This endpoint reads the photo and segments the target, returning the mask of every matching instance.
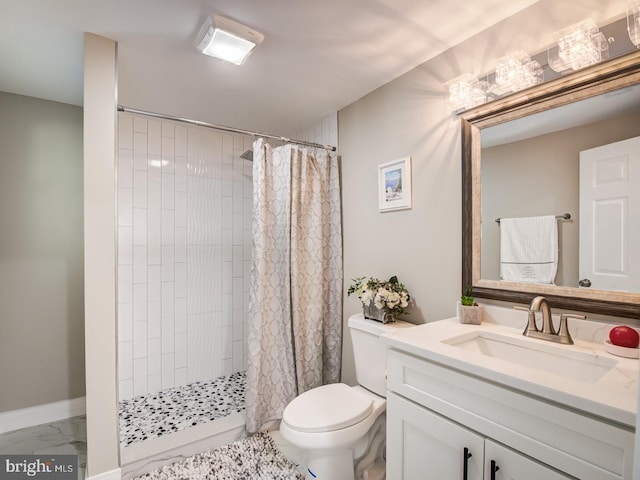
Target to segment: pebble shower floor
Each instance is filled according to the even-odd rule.
[[[224,417],[232,413],[245,410],[245,391],[246,377],[245,372],[238,372],[228,376],[224,376],[208,382],[198,382],[132,398],[119,402],[120,445],[125,447],[134,443],[168,434],[193,426],[213,421],[218,418]]]

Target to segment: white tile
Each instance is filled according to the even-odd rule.
[[[135,321],[134,324],[133,349],[133,353],[134,359],[145,358],[147,357],[147,321]],[[134,376],[135,378],[135,371]]]
[[[155,155],[161,155],[161,122],[154,120],[149,120],[147,128],[148,138],[148,153]]]
[[[162,185],[162,209],[174,209],[175,202],[174,201],[175,196],[174,183],[174,174],[164,173],[164,170],[161,177]]]
[[[162,354],[162,389],[173,388],[175,385],[175,377],[174,356],[173,352],[168,354]]]
[[[134,123],[133,127],[135,132],[146,133],[147,133],[147,119],[143,117],[136,115],[134,117]]]
[[[186,192],[175,192],[174,197],[175,221],[175,227],[187,227],[187,196]]]
[[[133,118],[130,114],[118,113],[118,143],[120,148],[132,150],[133,148]]]
[[[223,360],[222,365],[223,369],[222,374],[227,376],[232,374],[233,373],[233,359],[231,358]]]
[[[222,262],[222,294],[229,294],[233,293],[233,283],[232,266],[232,262]]]
[[[148,393],[154,393],[158,392],[162,390],[162,378],[161,374],[156,374],[154,375],[149,375],[148,378]]]
[[[145,358],[134,359],[134,380],[133,384],[135,396],[143,395],[147,393],[148,382],[147,373],[147,360],[145,356]]]
[[[174,245],[175,224],[174,223],[174,210],[165,210],[163,209],[161,213],[162,217],[161,233],[162,235],[161,242],[162,240],[162,245]]]
[[[250,291],[251,281],[251,263],[253,263],[249,260],[246,260],[242,263],[244,263],[243,274],[243,292],[246,292],[245,293]]]
[[[122,148],[118,150],[118,167],[117,171],[118,181],[118,187],[123,188],[133,188],[133,152],[130,150]]]
[[[147,209],[139,208],[133,208],[133,245],[147,245]]]
[[[243,229],[252,229],[253,201],[251,197],[250,197],[244,199],[243,218]]]
[[[231,326],[226,326],[222,328],[222,359],[233,359],[233,330]]]
[[[147,309],[148,321],[147,330],[147,334],[149,339],[157,338],[161,337],[161,301],[154,301],[152,302],[148,302]]]
[[[133,246],[133,284],[146,283],[147,281],[147,271],[148,267],[147,262],[147,247],[143,245],[141,246]]]
[[[175,124],[171,122],[167,121],[163,121],[162,123],[161,132],[163,138],[167,137],[170,138],[174,138],[175,134]]]
[[[184,333],[179,333],[175,334],[175,368],[181,368],[187,366],[187,336],[186,332]]]
[[[117,208],[118,210],[118,226],[133,226],[133,193],[132,189],[126,188],[118,188]]]
[[[243,277],[234,277],[232,281],[233,282],[232,291],[233,301],[233,305],[232,303],[234,309],[242,309],[243,291]]]
[[[162,282],[168,282],[173,281],[175,277],[175,271],[174,248],[172,245],[164,245],[161,247],[162,255],[161,269],[162,273]]]
[[[147,170],[147,134],[141,133],[134,133],[133,163],[134,170]]]
[[[175,311],[174,318],[174,328],[176,333],[182,333],[187,331],[187,304],[186,297],[179,297],[175,298],[174,307]]]
[[[231,229],[233,226],[233,201],[232,197],[222,197],[222,229]]]
[[[187,127],[180,125],[175,125],[175,152],[176,156],[181,156],[186,157],[188,153]]]
[[[233,309],[233,338],[234,342],[240,340],[244,340],[244,326],[243,309]]]
[[[133,320],[136,322],[147,321],[147,305],[148,301],[147,294],[147,283],[140,283],[138,284],[134,284],[133,289]]]
[[[243,245],[237,245],[232,247],[233,249],[233,273],[232,273],[234,277],[242,277],[244,270],[243,249]]]
[[[133,378],[133,341],[122,341],[118,343],[118,377],[120,380],[129,379]]]
[[[181,262],[179,263],[175,263],[175,267],[174,274],[175,289],[174,293],[176,298],[185,297],[186,299],[187,291],[187,262]]]
[[[133,390],[133,379],[132,378],[128,379],[119,381],[118,394],[118,400],[121,401],[133,398],[134,397]]]
[[[232,229],[224,229],[222,232],[222,261],[233,261],[233,256],[234,250],[232,238]]]
[[[131,341],[133,338],[133,303],[119,303],[117,310],[118,329],[117,336],[119,341]]]
[[[222,170],[222,196],[233,196],[233,164],[224,164]]]
[[[176,156],[175,161],[175,168],[174,175],[175,173],[174,185],[175,191],[186,192],[188,183],[187,168],[187,158],[182,156]]]
[[[187,262],[187,229],[184,227],[175,227],[175,249],[174,253],[176,262]]]
[[[242,371],[244,364],[244,358],[243,341],[239,340],[233,342],[233,371],[237,372]]]
[[[231,326],[233,319],[233,295],[229,293],[230,294],[222,294],[222,326]]]
[[[175,158],[174,147],[175,143],[174,138],[164,137],[163,135],[161,149],[162,147],[162,169],[163,173],[167,173],[174,174],[174,156]]]
[[[161,228],[148,228],[147,233],[147,242],[148,248],[147,255],[148,253],[147,261],[149,265],[161,265]]]
[[[149,376],[161,374],[162,361],[161,346],[161,342],[160,338],[154,338],[148,340],[148,347],[147,362],[148,374]]]
[[[133,303],[133,267],[130,265],[122,265],[118,267],[117,276],[118,276],[117,287],[117,299],[118,303]]]
[[[243,248],[244,252],[243,257],[246,259],[252,259],[253,240],[252,233],[251,229],[243,229]]]
[[[165,318],[169,319],[170,318],[173,322],[174,314],[175,299],[174,294],[174,286],[173,282],[162,282],[162,286],[161,313],[164,322]],[[164,333],[164,327],[163,329],[163,335]]]
[[[188,384],[188,369],[187,367],[183,367],[181,368],[176,368],[175,371],[175,385],[178,386],[184,386]]]
[[[118,251],[117,249],[118,263],[120,265],[132,265],[133,261],[133,228],[121,226],[122,227],[118,227]]]
[[[232,237],[233,245],[243,245],[244,236],[243,219],[243,214],[233,214]]]
[[[148,302],[161,302],[161,265],[154,265],[152,266],[148,266],[147,270]]]
[[[223,164],[233,164],[233,156],[234,146],[233,144],[234,140],[233,136],[228,134],[224,134],[223,139],[222,152]]]
[[[145,171],[136,170],[133,174],[133,208],[147,208],[147,189],[148,183],[147,172]]]
[[[161,157],[158,155],[148,155],[148,169],[147,173],[148,185],[148,191],[161,191],[162,185],[162,180]]]
[[[161,192],[148,191],[148,228],[156,228],[160,229],[162,221],[161,196]]]
[[[234,214],[243,214],[244,206],[244,184],[242,180],[240,181],[233,181],[233,195],[232,210]]]
[[[161,341],[162,339],[161,348],[163,354],[169,353],[173,353],[175,348],[175,342],[174,321],[173,317],[166,317],[162,316],[162,330]]]

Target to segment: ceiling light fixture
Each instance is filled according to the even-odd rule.
[[[631,42],[636,46],[640,46],[640,0],[634,0],[629,2],[627,9],[627,28]]]
[[[557,43],[552,47],[548,49],[548,56],[549,66],[558,73],[562,73],[568,70],[577,70],[594,64],[609,58],[609,45],[607,39],[592,20],[585,20],[564,29],[557,34]]]
[[[204,54],[227,61],[236,65],[240,65],[244,63],[251,51],[264,40],[264,35],[252,29],[233,20],[217,15],[210,15],[201,28],[198,37],[197,49]]]

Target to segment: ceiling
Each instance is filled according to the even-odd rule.
[[[32,96],[82,106],[83,70],[83,32],[91,32],[118,41],[118,102],[125,106],[269,133],[291,136],[449,48],[539,0],[330,0],[100,0],[0,0],[0,91]],[[199,54],[195,48],[196,34],[207,15],[213,13],[223,15],[252,27],[265,35],[265,39],[243,66],[236,66]]]

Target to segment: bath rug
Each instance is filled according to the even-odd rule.
[[[278,450],[273,440],[268,434],[259,433],[245,439],[237,441],[219,448],[198,454],[175,463],[161,467],[138,477],[133,480],[280,480],[304,480],[303,476],[297,471],[295,466]]]

